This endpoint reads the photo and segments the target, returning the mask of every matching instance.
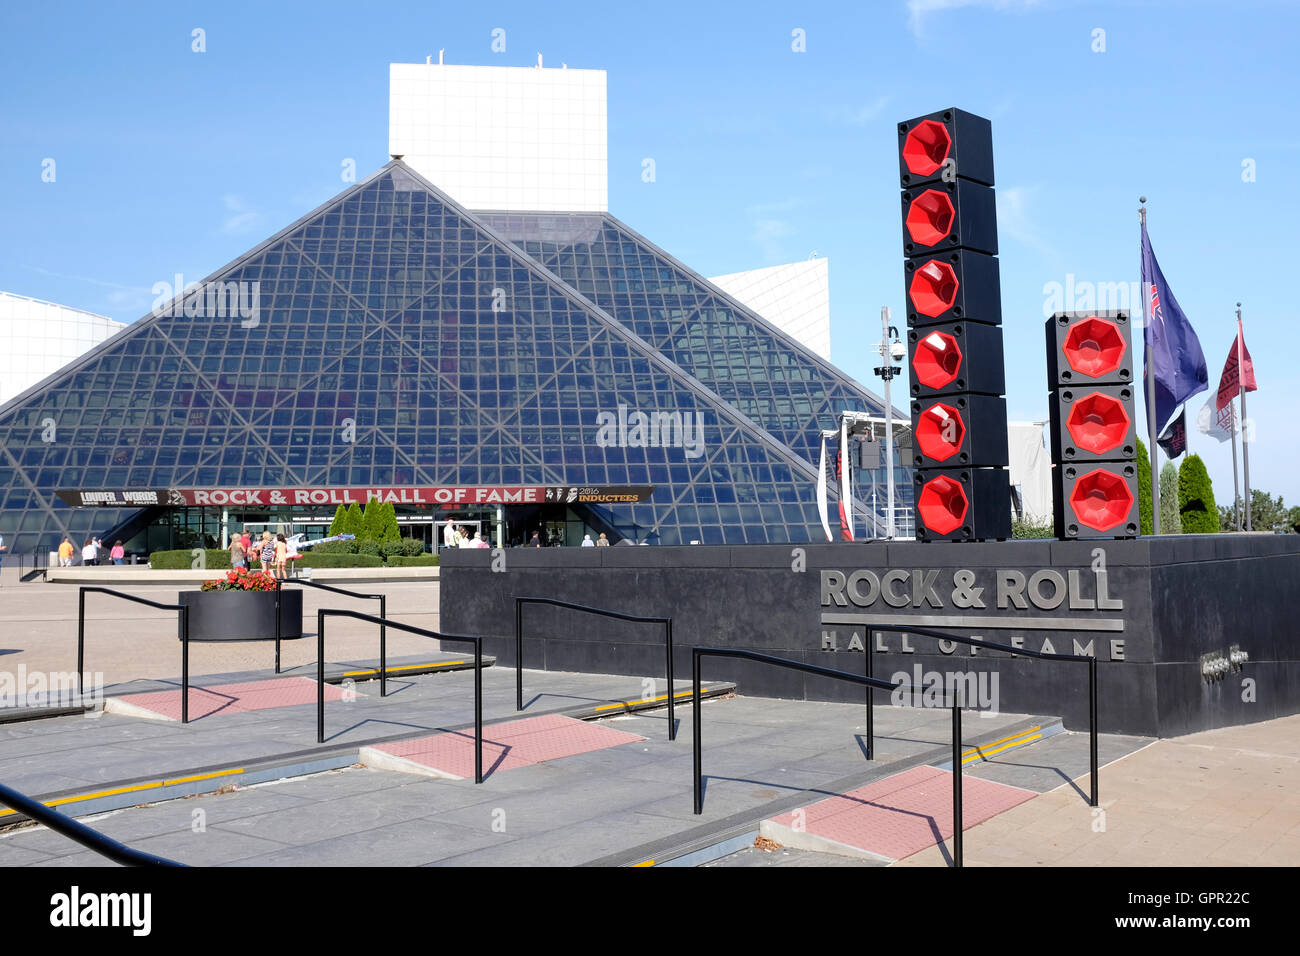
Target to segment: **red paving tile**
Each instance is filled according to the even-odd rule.
[[[559,715],[548,715],[492,725],[484,729],[483,750],[484,773],[516,768],[555,759],[604,749],[647,739],[608,727]],[[474,737],[471,729],[410,740],[383,744],[370,748],[395,757],[400,757],[443,774],[464,779],[474,776]]]
[[[191,721],[217,713],[231,714],[312,703],[317,700],[317,685],[315,681],[301,677],[289,677],[280,679],[190,688],[189,717]],[[123,696],[116,699],[173,720],[181,720],[181,690],[154,692]],[[339,700],[344,696],[341,687],[326,683],[324,690],[326,700]]]
[[[893,859],[901,859],[951,837],[953,829],[951,773],[924,765],[861,788],[810,805],[803,809],[802,829],[810,834]],[[1037,795],[1030,791],[965,775],[963,779],[963,831]],[[795,830],[796,810],[773,819],[775,823]]]

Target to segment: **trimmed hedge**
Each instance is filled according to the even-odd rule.
[[[325,568],[373,567],[379,567],[384,564],[378,556],[359,554],[336,554],[308,552],[290,563],[300,567]]]
[[[439,555],[425,555],[413,556],[393,555],[388,558],[388,565],[395,567],[434,567],[439,566]]]
[[[1211,481],[1202,460],[1198,455],[1192,454],[1185,458],[1179,470],[1178,481],[1179,508],[1182,521],[1182,532],[1189,534],[1216,533],[1220,531],[1218,511],[1214,499]]]
[[[152,552],[149,556],[151,568],[159,570],[228,570],[232,568],[229,551],[222,549],[203,549],[204,563],[196,566],[195,549],[179,549]]]
[[[1140,437],[1137,441],[1137,461],[1139,496],[1140,534],[1148,536],[1153,535],[1153,497],[1150,464],[1150,460],[1147,449]]]
[[[403,547],[403,554],[408,557],[421,556],[425,554],[425,546],[422,540],[414,538],[403,538],[401,540]]]

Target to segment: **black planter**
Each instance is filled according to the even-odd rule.
[[[184,591],[179,593],[178,603],[189,607],[189,637],[191,641],[241,641],[272,640],[276,637],[275,622],[276,592],[238,591]],[[303,595],[300,589],[279,592],[281,604],[281,639],[294,639],[302,637],[302,617]]]

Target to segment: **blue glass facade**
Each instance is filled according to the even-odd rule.
[[[73,509],[56,499],[56,489],[423,485],[654,485],[649,502],[589,508],[592,525],[638,541],[727,543],[819,540],[811,446],[839,408],[879,411],[879,400],[677,268],[611,219],[595,219],[602,239],[584,250],[524,241],[517,248],[396,160],[212,276],[202,286],[238,290],[244,309],[224,308],[220,296],[141,319],[79,360],[0,409],[0,528],[15,550],[54,549],[64,533],[118,535],[149,517],[127,509]],[[600,423],[621,410],[698,424],[700,443],[651,443],[600,433]]]

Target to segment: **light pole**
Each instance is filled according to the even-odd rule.
[[[899,338],[897,329],[890,325],[890,308],[886,305],[881,308],[882,338],[877,350],[887,364],[874,369],[874,373],[884,380],[885,423],[885,436],[884,459],[887,475],[887,510],[886,527],[888,540],[892,540],[895,534],[894,513],[894,501],[895,497],[893,459],[891,381],[901,370],[901,366],[896,366],[892,362],[901,361],[907,350]]]

